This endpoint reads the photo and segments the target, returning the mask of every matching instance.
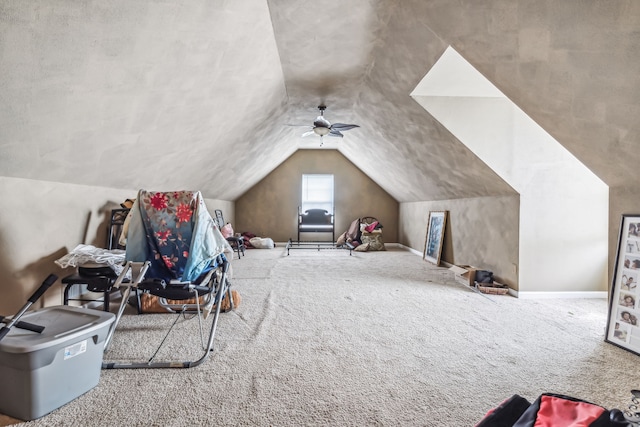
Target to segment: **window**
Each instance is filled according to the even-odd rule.
[[[324,174],[306,174],[302,176],[302,194],[301,211],[304,212],[309,209],[316,209],[314,208],[325,209],[328,213],[333,213],[334,179],[334,175]]]

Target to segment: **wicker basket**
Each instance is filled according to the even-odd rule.
[[[480,283],[476,282],[476,288],[481,292],[486,294],[499,295],[504,295],[508,293],[509,289],[507,285],[501,284],[496,282],[492,283]]]

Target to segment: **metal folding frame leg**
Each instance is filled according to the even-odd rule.
[[[143,280],[150,265],[149,261],[141,263],[128,262],[112,287],[121,289],[121,302],[118,308],[115,321],[112,324],[105,340],[104,351],[108,350],[115,330],[123,314],[130,296],[132,287],[137,289],[139,283]],[[124,282],[130,270],[131,274],[131,277],[128,282]]]
[[[225,260],[222,265],[222,273],[220,277],[215,290],[215,295],[204,308],[202,312],[211,313],[213,308],[213,315],[212,324],[207,343],[204,349],[203,355],[198,359],[194,361],[189,361],[153,362],[152,359],[146,362],[102,362],[102,369],[133,369],[180,368],[188,368],[195,367],[205,362],[210,354],[213,350],[213,344],[219,316],[221,309],[222,299],[226,293],[230,299],[231,297],[230,286],[228,282],[227,275],[229,267],[229,262]],[[127,288],[122,292],[123,296],[116,320],[113,323],[105,344],[105,351],[107,350],[120,318],[127,303],[132,287],[136,287],[144,279],[144,275],[148,267],[148,262],[140,267],[138,272],[132,271],[132,278],[130,283],[123,283],[126,272],[124,270],[114,285],[123,286]],[[132,264],[137,264],[129,262],[125,270],[133,268]],[[231,306],[233,307],[233,303],[231,298]]]

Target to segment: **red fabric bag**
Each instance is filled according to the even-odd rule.
[[[544,393],[531,405],[525,399],[517,395],[503,402],[496,408],[489,412],[475,427],[620,427],[619,423],[611,420],[611,412],[604,407],[579,399],[563,395],[548,393]]]

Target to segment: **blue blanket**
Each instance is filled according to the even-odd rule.
[[[167,192],[153,192],[140,190],[131,211],[127,233],[126,261],[151,261],[151,266],[146,276],[166,280],[195,281],[200,275],[212,268],[216,267],[228,245],[206,208],[200,192],[183,191]]]

